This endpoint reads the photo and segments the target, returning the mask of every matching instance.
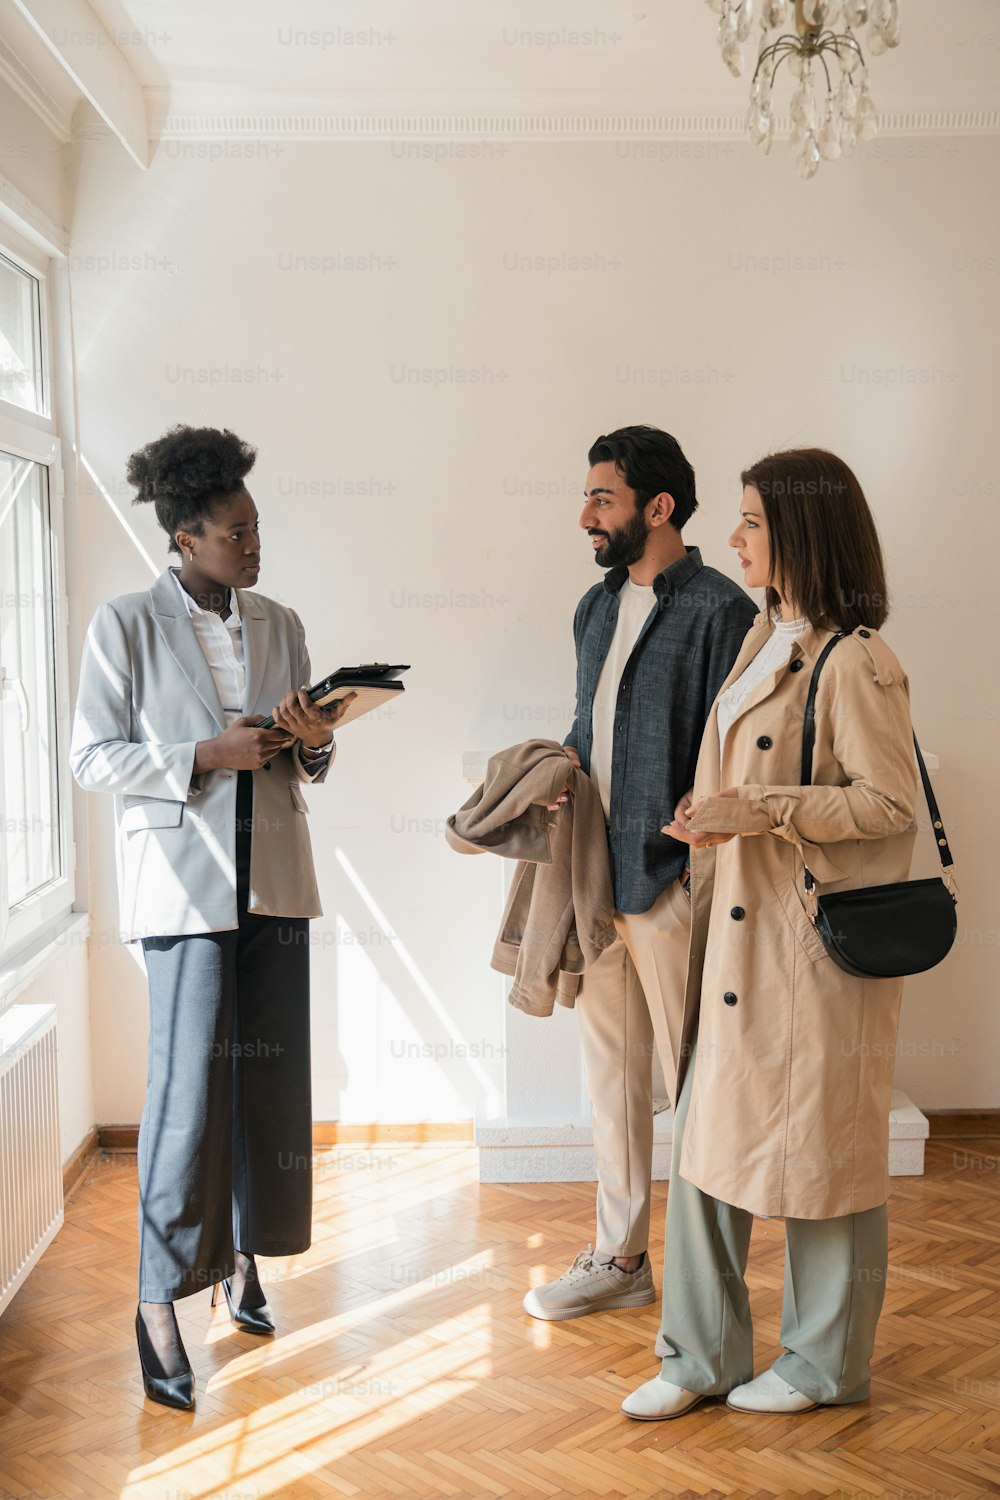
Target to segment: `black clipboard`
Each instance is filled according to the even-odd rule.
[[[403,693],[405,684],[398,680],[401,674],[409,670],[409,665],[393,665],[373,663],[350,667],[342,667],[322,679],[308,689],[308,694],[312,702],[322,708],[345,697],[353,691],[358,695],[335,725],[337,729],[380,707]],[[273,716],[269,715],[256,727],[269,729],[275,727]]]

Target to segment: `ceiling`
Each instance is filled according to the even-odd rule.
[[[716,20],[702,0],[388,0],[292,0],[279,6],[270,0],[15,0],[0,0],[0,75],[18,75],[22,92],[66,134],[77,102],[92,95],[100,61],[114,91],[126,76],[134,82],[148,135],[270,133],[299,135],[438,134],[590,135],[679,133],[698,135],[741,133],[749,80],[734,80],[721,62],[714,36]],[[994,0],[902,0],[903,40],[898,50],[871,61],[872,90],[885,125],[894,133],[1000,130],[1000,9]],[[63,38],[76,36],[79,66],[53,43],[52,12],[65,16]],[[126,64],[113,79],[106,68],[112,52]]]

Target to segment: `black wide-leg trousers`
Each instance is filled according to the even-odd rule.
[[[233,1274],[236,1251],[278,1257],[305,1251],[311,1242],[312,1164],[308,919],[255,916],[247,911],[252,813],[252,774],[239,772],[236,817],[238,930],[143,940],[150,1010],[147,1091],[138,1144],[140,1261],[139,1300],[160,1303],[185,1297]]]

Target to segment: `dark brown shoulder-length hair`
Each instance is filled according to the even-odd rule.
[[[769,534],[772,580],[814,626],[852,630],[863,624],[879,630],[889,615],[884,558],[874,519],[857,477],[845,462],[825,449],[805,448],[769,454],[741,472],[742,483],[760,493]],[[770,613],[779,606],[778,589],[768,584],[765,604]]]

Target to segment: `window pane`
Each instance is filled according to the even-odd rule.
[[[37,280],[0,255],[0,398],[22,408],[42,412],[42,380],[39,327],[39,290]]]
[[[11,909],[61,874],[56,739],[55,644],[47,470],[43,465],[0,451],[0,722],[2,729],[4,805],[2,811],[2,829],[6,847],[9,904]]]

